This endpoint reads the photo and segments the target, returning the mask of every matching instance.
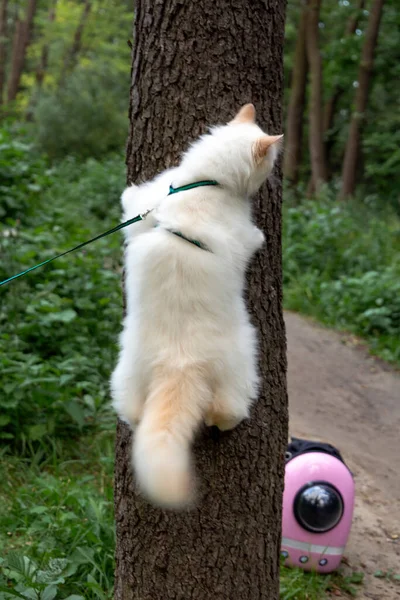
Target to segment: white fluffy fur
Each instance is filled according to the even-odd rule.
[[[155,209],[145,221],[126,228],[126,278],[127,312],[120,341],[121,349],[119,360],[111,379],[113,403],[120,417],[135,428],[133,455],[134,468],[139,485],[150,500],[162,506],[177,508],[188,504],[193,498],[194,483],[190,466],[190,446],[197,428],[204,421],[223,430],[232,428],[249,415],[249,409],[257,394],[257,350],[256,333],[250,322],[243,298],[244,275],[251,257],[263,244],[265,235],[252,223],[249,196],[256,192],[273,168],[279,144],[271,143],[263,157],[255,157],[255,144],[268,136],[253,122],[252,118],[215,128],[195,142],[184,155],[179,167],[169,170],[147,183],[127,188],[122,195],[123,217],[129,219],[148,209]],[[176,187],[206,179],[216,179],[219,187],[201,187],[168,196],[169,185]],[[203,242],[211,251],[205,251],[169,232],[166,228],[176,229],[188,237]]]

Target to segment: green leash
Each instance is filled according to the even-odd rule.
[[[93,242],[107,236],[124,228],[132,224],[142,220],[146,217],[148,213],[144,213],[143,215],[139,215],[99,235],[87,241],[80,244],[73,248],[68,250],[42,262],[31,267],[7,279],[0,282],[0,286],[4,285],[20,277],[55,260],[61,257],[80,249]]]
[[[120,230],[134,223],[144,220],[151,211],[152,210],[147,210],[146,212],[126,221],[99,235],[68,250],[29,268],[19,273],[0,282],[0,287],[41,267],[55,260],[68,254],[83,248],[91,243],[96,241]],[[218,182],[211,180],[206,180],[175,188],[170,186],[168,195],[192,189],[198,187],[213,185],[218,185]],[[177,235],[183,236],[178,232],[173,232]],[[193,243],[196,242],[192,240],[187,240]],[[200,248],[200,243],[196,243]]]

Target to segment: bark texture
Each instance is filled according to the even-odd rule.
[[[354,111],[351,119],[343,163],[342,176],[342,187],[338,198],[343,199],[354,194],[356,183],[357,167],[360,154],[360,149],[361,133],[368,101],[368,96],[373,67],[374,55],[377,43],[380,23],[383,10],[384,0],[373,0],[364,43],[362,53],[358,76],[358,86],[356,90],[354,106]]]
[[[25,19],[23,22],[17,21],[15,29],[11,62],[11,69],[8,84],[7,98],[9,102],[15,100],[19,87],[25,60],[26,52],[30,42],[34,18],[37,6],[37,0],[29,0]]]
[[[118,423],[116,447],[115,500],[117,538],[115,600],[230,600],[278,600],[282,493],[284,469],[283,457],[287,441],[286,346],[282,307],[281,248],[281,175],[279,166],[273,177],[256,199],[254,208],[257,222],[267,233],[267,246],[256,258],[248,280],[249,288],[248,299],[254,319],[260,330],[262,390],[251,420],[230,433],[220,434],[217,430],[204,428],[197,438],[194,451],[201,488],[198,506],[190,512],[177,513],[159,510],[149,505],[136,491],[130,464],[131,436],[128,426]],[[130,131],[127,149],[128,183],[151,178],[158,172],[176,163],[189,141],[205,130],[205,125],[230,120],[242,104],[253,100],[258,111],[258,120],[269,133],[279,133],[282,127],[283,45],[285,0],[198,0],[194,3],[175,0],[138,0],[136,4],[130,113]]]
[[[5,83],[5,74],[6,52],[6,45],[7,23],[7,6],[8,0],[1,0],[0,5],[0,107],[3,102],[3,98]]]
[[[323,136],[322,86],[322,61],[319,46],[319,20],[321,0],[309,0],[308,5],[306,27],[306,47],[307,59],[309,64],[310,80],[309,123],[309,145],[312,175],[312,186],[317,192],[320,185],[327,180],[327,169]]]
[[[306,54],[306,28],[307,10],[304,8],[301,15],[298,29],[292,73],[292,77],[285,135],[284,175],[289,181],[294,184],[298,182],[299,169],[301,162],[301,156],[303,132],[303,121],[305,105],[305,97],[308,65]]]

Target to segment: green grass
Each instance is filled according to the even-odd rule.
[[[21,598],[35,598],[43,600],[54,598],[68,598],[74,594],[77,598],[100,599],[104,600],[112,597],[114,570],[114,534],[112,480],[113,468],[113,436],[109,434],[99,434],[92,439],[83,438],[74,453],[70,447],[61,444],[51,449],[47,447],[37,449],[33,455],[28,453],[26,457],[4,456],[0,468],[2,486],[0,501],[3,509],[0,519],[0,547],[7,549],[1,558],[0,595],[1,600],[13,597],[4,590],[9,589],[19,593]]]
[[[316,573],[310,573],[297,569],[292,569],[281,567],[281,575],[280,596],[282,600],[323,600],[330,597],[337,592],[344,593],[349,597],[357,597],[358,586],[363,582],[363,573],[354,573],[346,576],[340,573],[336,573],[327,575],[320,575]]]

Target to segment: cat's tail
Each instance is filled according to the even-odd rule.
[[[142,419],[135,432],[133,451],[133,462],[137,480],[141,489],[150,501],[163,507],[179,509],[193,502],[195,483],[191,463],[190,447],[196,429],[203,420],[205,411],[211,399],[211,393],[204,369],[196,367],[187,367],[183,370],[170,371],[157,378],[145,403]]]

